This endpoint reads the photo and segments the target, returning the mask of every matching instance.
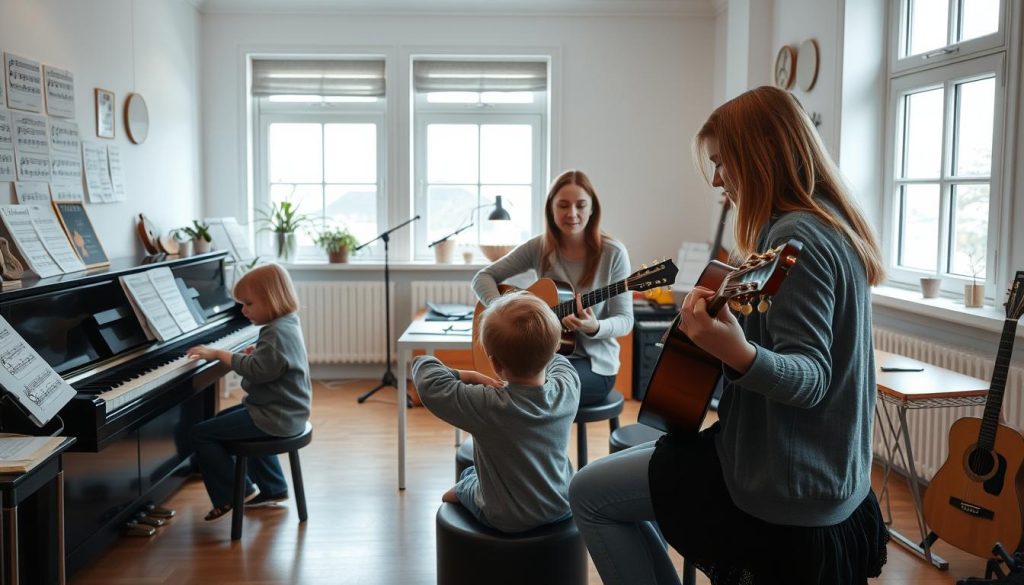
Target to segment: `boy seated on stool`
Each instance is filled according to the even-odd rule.
[[[483,525],[505,532],[520,532],[569,518],[568,488],[573,472],[567,453],[569,436],[579,401],[580,381],[575,369],[563,356],[555,354],[562,328],[553,310],[538,297],[523,291],[500,296],[481,314],[480,337],[496,374],[507,382],[498,381],[475,371],[449,369],[432,356],[420,356],[413,364],[413,376],[423,405],[439,418],[474,435],[474,465],[465,470],[457,484],[441,498],[446,502],[463,504]]]

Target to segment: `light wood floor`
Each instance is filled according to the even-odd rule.
[[[454,432],[421,407],[409,410],[408,490],[397,491],[397,447],[395,391],[387,389],[360,406],[355,398],[373,385],[374,381],[316,384],[314,395],[314,442],[301,453],[309,512],[309,522],[299,525],[293,501],[280,508],[247,511],[242,541],[231,543],[229,515],[211,524],[201,519],[211,506],[200,479],[194,478],[165,504],[178,512],[175,518],[150,538],[125,537],[69,581],[74,585],[141,585],[207,583],[264,585],[296,583],[307,584],[427,585],[435,583],[434,517],[442,494],[454,481]],[[939,572],[894,544],[889,544],[889,561],[880,578],[872,582],[882,584],[953,585],[959,577],[984,575],[984,562],[940,542],[934,548],[950,562],[950,572]],[[914,526],[910,501],[904,481],[896,481],[893,506],[898,526],[909,530]],[[591,459],[607,454],[608,427],[604,424],[587,425]],[[622,424],[635,422],[639,402],[628,401]],[[602,582],[592,566],[590,584]],[[697,583],[708,583],[700,574]],[[674,555],[678,567],[682,561]]]

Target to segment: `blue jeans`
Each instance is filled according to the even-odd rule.
[[[655,527],[655,515],[649,487],[648,467],[656,445],[653,441],[608,456],[592,462],[577,472],[570,486],[569,497],[576,524],[582,535],[592,558],[605,585],[679,585],[680,581],[668,555],[667,545]]]
[[[215,417],[202,422],[193,427],[190,436],[196,452],[196,457],[207,491],[214,506],[220,507],[232,504],[234,487],[234,457],[226,451],[224,443],[234,440],[274,438],[257,428],[244,405],[240,404],[219,412]],[[247,486],[255,483],[264,494],[287,494],[288,488],[277,454],[268,456],[247,458]]]
[[[490,528],[494,528],[487,520],[483,513],[482,509],[476,504],[474,496],[478,488],[479,482],[475,466],[471,466],[463,470],[458,482],[454,488],[460,504],[464,507],[483,525]]]
[[[574,357],[569,360],[571,364],[576,370],[581,382],[580,395],[580,406],[586,406],[602,402],[613,388],[616,375],[608,376],[597,374],[592,371],[590,358],[580,358]]]

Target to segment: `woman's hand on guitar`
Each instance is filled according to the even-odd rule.
[[[710,316],[707,310],[707,301],[716,295],[713,290],[697,286],[685,298],[681,307],[679,329],[689,337],[691,341],[739,373],[746,373],[756,356],[756,350],[747,340],[742,328],[734,315],[726,307],[719,311],[715,317]]]
[[[482,384],[494,388],[501,388],[507,385],[507,382],[502,380],[497,380],[474,370],[457,370],[458,372],[460,381],[470,384]]]
[[[562,319],[562,323],[566,330],[571,331],[581,331],[586,334],[591,335],[595,334],[599,329],[599,324],[591,308],[583,308],[582,304],[581,295],[577,294],[576,297],[577,310],[576,314],[568,315]]]

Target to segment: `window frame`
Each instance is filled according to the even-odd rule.
[[[950,0],[948,4],[947,29],[947,45],[929,51],[900,57],[902,50],[907,41],[906,34],[909,22],[910,0],[899,0],[890,4],[889,57],[889,69],[890,77],[900,74],[922,69],[926,69],[972,58],[984,53],[994,51],[1005,51],[1008,45],[1009,11],[1009,3],[1005,0],[1000,0],[998,23],[999,27],[995,33],[959,42],[952,42],[953,25],[961,4],[964,0]]]

